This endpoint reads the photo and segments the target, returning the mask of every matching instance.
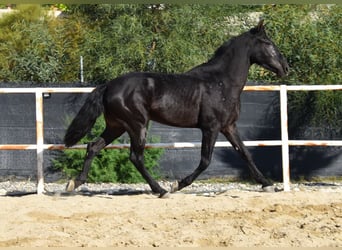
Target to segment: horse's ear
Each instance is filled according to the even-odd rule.
[[[257,27],[256,26],[258,32],[262,31],[264,28],[264,19],[261,19],[258,24]]]

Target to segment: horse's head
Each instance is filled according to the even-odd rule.
[[[253,38],[254,44],[253,42],[251,53],[251,63],[255,63],[275,73],[280,77],[287,75],[289,68],[287,61],[273,42],[267,37],[263,23],[262,19],[257,26],[249,31]]]

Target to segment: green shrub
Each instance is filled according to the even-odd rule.
[[[17,11],[6,15],[0,18],[0,41],[1,45],[0,52],[0,81],[20,82],[27,81],[37,83],[73,82],[78,81],[79,75],[79,61],[80,55],[79,50],[79,46],[82,42],[82,38],[83,30],[77,19],[68,20],[52,18],[46,14],[46,11],[38,5],[24,5],[18,7]]]
[[[129,149],[102,149],[98,156],[94,158],[91,168],[89,172],[87,182],[110,182],[131,183],[144,182],[144,180],[129,159]],[[74,149],[67,149],[58,157],[53,162],[54,169],[63,171],[68,178],[76,177],[82,169],[86,150]],[[160,177],[159,173],[158,162],[163,152],[163,149],[149,148],[144,152],[145,165],[150,174],[155,178],[159,178]],[[100,117],[93,128],[91,133],[82,139],[80,143],[84,144],[92,140],[99,135],[103,130],[105,125],[103,117]],[[123,139],[118,139],[113,142],[116,143],[124,143]],[[157,142],[156,138],[152,137],[148,142]]]

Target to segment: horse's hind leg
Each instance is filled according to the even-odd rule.
[[[141,127],[139,128],[131,129],[128,131],[131,140],[130,157],[131,162],[135,165],[136,168],[149,185],[154,193],[159,193],[159,198],[163,198],[167,197],[168,192],[164,189],[160,187],[160,186],[150,175],[144,165],[144,151],[146,140],[146,127]]]
[[[272,183],[264,177],[262,173],[259,171],[254,162],[249,152],[245,146],[240,138],[235,124],[233,124],[228,126],[221,131],[232,145],[235,150],[241,155],[243,159],[247,161],[249,169],[253,178],[259,183],[262,184],[262,187],[265,188],[269,186],[272,186]]]
[[[101,135],[96,141],[88,143],[87,148],[87,150],[84,162],[83,168],[81,172],[77,177],[75,180],[70,180],[67,185],[66,190],[70,192],[86,182],[87,178],[91,165],[93,159],[100,151],[102,149],[109,144],[115,139],[122,135],[125,131],[123,128],[109,128],[107,127]]]

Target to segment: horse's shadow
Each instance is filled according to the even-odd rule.
[[[133,196],[137,195],[148,194],[148,195],[153,194],[152,191],[148,190],[123,189],[111,189],[95,190],[85,190],[81,189],[76,191],[71,192],[61,191],[47,191],[43,192],[44,195],[58,197],[82,196],[92,197],[95,196]],[[34,195],[38,193],[35,191],[25,191],[13,190],[15,191],[10,191],[5,194],[4,196],[13,197],[20,197],[30,195]]]

